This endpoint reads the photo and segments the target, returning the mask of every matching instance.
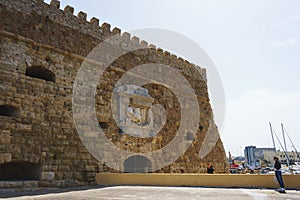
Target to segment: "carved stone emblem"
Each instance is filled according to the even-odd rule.
[[[134,136],[143,137],[150,137],[156,134],[153,128],[153,115],[151,109],[154,99],[148,94],[148,90],[144,88],[132,85],[125,86],[121,86],[116,89],[117,105],[117,110],[116,120],[123,133],[129,134]]]

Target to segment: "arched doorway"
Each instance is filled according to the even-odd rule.
[[[124,161],[124,172],[133,173],[145,173],[151,171],[151,161],[145,157],[137,155],[135,156],[130,157]]]

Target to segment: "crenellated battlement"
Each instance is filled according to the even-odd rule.
[[[65,36],[64,40],[69,43],[74,43],[78,42],[82,38],[88,37],[82,35],[88,35],[92,37],[89,41],[96,39],[93,44],[95,46],[95,41],[99,42],[103,41],[104,39],[116,34],[120,34],[124,40],[130,42],[134,46],[139,46],[142,48],[146,48],[155,49],[156,53],[160,55],[163,55],[171,60],[171,62],[178,62],[182,63],[184,61],[185,65],[191,67],[195,66],[195,65],[186,60],[175,55],[170,55],[170,53],[147,42],[135,36],[131,36],[128,32],[122,32],[120,28],[117,27],[111,28],[111,24],[104,22],[101,24],[99,19],[95,17],[91,17],[90,20],[87,20],[87,13],[80,11],[74,16],[74,9],[72,6],[68,5],[63,8],[60,7],[60,0],[51,0],[50,4],[45,3],[43,0],[28,0],[16,1],[2,0],[0,3],[1,7],[5,7],[4,11],[5,10],[14,12],[16,11],[24,13],[30,15],[35,14],[39,15],[39,18],[43,18],[47,21],[48,20],[54,21],[55,26],[64,26],[76,31],[77,33],[73,40],[72,36],[70,37],[65,37],[70,33],[63,33]],[[74,45],[75,47],[68,48],[68,44],[65,44],[60,47],[68,51],[72,52],[72,49],[77,48],[83,44]],[[91,46],[82,52],[73,52],[82,56],[86,56],[88,52],[93,48]],[[25,37],[30,35],[25,35],[16,30],[13,31],[9,30],[8,31]],[[40,19],[40,22],[38,22],[31,24],[37,27],[43,26],[42,20]],[[35,34],[39,34],[39,31],[35,30],[38,29],[33,27],[26,32],[35,31]],[[85,45],[89,45],[91,42],[85,42]],[[41,38],[45,36],[41,31]],[[59,47],[56,44],[49,44],[57,47]],[[17,26],[17,22],[13,23]],[[55,35],[52,37],[56,37]]]

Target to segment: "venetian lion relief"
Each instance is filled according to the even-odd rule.
[[[157,104],[153,105],[154,99],[148,94],[148,90],[142,87],[136,86],[134,85],[118,86],[114,91],[113,106],[113,115],[118,126],[122,131],[122,133],[143,138],[155,136],[161,129],[165,123],[166,117],[165,110],[163,106]]]

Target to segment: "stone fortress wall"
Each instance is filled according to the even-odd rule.
[[[180,156],[178,160],[155,173],[192,173],[205,172],[208,163],[213,163],[217,173],[225,173],[228,166],[223,145],[220,138],[209,154],[203,158],[198,158],[198,152],[207,133],[210,121],[213,117],[205,77],[205,69],[201,69],[200,73],[195,70],[196,66],[183,59],[169,53],[125,32],[121,33],[120,28],[113,28],[105,22],[100,27],[98,18],[92,18],[87,22],[87,13],[79,12],[77,16],[73,15],[74,9],[70,6],[66,6],[63,10],[59,9],[60,1],[52,0],[49,6],[41,0],[0,0],[0,123],[0,180],[37,180],[40,187],[58,187],[88,185],[95,184],[95,174],[101,172],[119,172],[96,160],[87,150],[82,143],[76,131],[72,115],[72,105],[73,85],[77,72],[88,53],[103,40],[116,34],[120,34],[129,44],[149,47],[141,52],[131,52],[119,58],[108,68],[97,88],[96,102],[96,108],[99,125],[103,128],[106,135],[115,145],[123,149],[138,153],[148,152],[162,148],[171,141],[180,123],[180,110],[178,101],[172,92],[163,86],[151,84],[145,86],[155,103],[159,103],[165,107],[167,115],[167,122],[161,131],[151,138],[139,138],[123,133],[115,124],[111,113],[110,100],[113,88],[119,78],[127,71],[135,66],[145,63],[159,63],[168,65],[180,71],[194,89],[198,99],[201,115],[199,129],[195,138],[190,138],[193,142],[184,155]]]

